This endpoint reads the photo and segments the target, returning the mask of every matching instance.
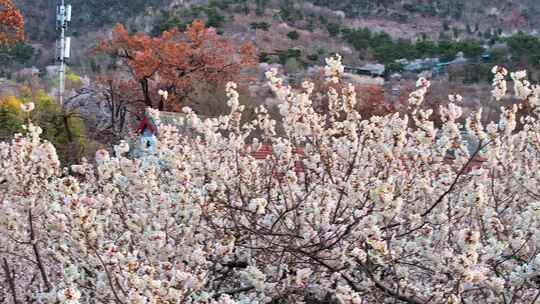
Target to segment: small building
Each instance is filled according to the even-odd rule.
[[[272,144],[262,144],[257,150],[251,151],[250,155],[258,161],[265,161],[274,154],[274,150]],[[304,173],[305,169],[304,165],[301,159],[306,157],[304,149],[302,147],[298,147],[293,149],[293,153],[300,159],[294,161],[294,171],[297,173]]]
[[[405,65],[404,70],[408,72],[413,72],[418,73],[424,71],[433,69],[436,65],[440,63],[440,59],[438,58],[426,58],[424,59],[418,59],[411,61],[407,64]]]
[[[455,59],[450,62],[450,64],[463,64],[468,62],[468,61],[465,57],[463,52],[458,52]]]
[[[395,63],[401,64],[405,66],[409,64],[411,62],[407,59],[399,59],[395,60]]]
[[[401,81],[402,77],[403,77],[402,74],[398,73],[394,73],[390,75],[390,80],[393,81]]]
[[[345,72],[350,73],[361,75],[365,75],[375,77],[383,77],[385,73],[386,69],[384,64],[372,63],[368,64],[366,64],[362,66],[356,67],[348,66],[344,66]]]
[[[444,74],[447,68],[450,64],[449,62],[441,62],[436,65],[436,66],[432,68],[432,77],[435,78],[439,76],[440,75]]]

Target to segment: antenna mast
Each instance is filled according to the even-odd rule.
[[[70,56],[70,50],[71,38],[64,36],[69,27],[71,22],[72,5],[65,5],[65,0],[61,0],[57,7],[56,22],[56,28],[59,34],[59,43],[57,43],[58,53],[57,61],[60,63],[59,70],[59,102],[61,106],[63,106],[63,102],[65,86],[65,65],[67,60]]]

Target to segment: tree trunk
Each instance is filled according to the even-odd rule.
[[[72,163],[72,161],[74,161],[78,158],[77,147],[76,149],[76,144],[74,141],[74,136],[69,124],[69,117],[65,114],[67,113],[63,113],[63,124],[67,134],[68,142],[68,148],[66,160],[68,163]]]
[[[13,304],[19,304],[19,302],[17,298],[16,290],[14,282],[14,278],[11,273],[7,260],[3,257],[3,267],[7,282],[12,296]]]
[[[164,99],[165,98],[161,97],[158,108],[159,111],[163,111],[164,109]]]
[[[148,79],[146,78],[144,78],[140,80],[141,89],[142,89],[144,97],[145,106],[150,107],[152,107],[152,101],[150,97]]]

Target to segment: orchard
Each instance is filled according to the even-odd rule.
[[[257,108],[257,118],[247,123],[240,122],[244,108],[239,102],[235,83],[227,84],[229,115],[204,119],[184,107],[185,119],[196,131],[190,136],[179,134],[174,126],[160,125],[157,151],[140,158],[130,158],[128,142],[120,142],[113,151],[99,150],[95,161],[62,168],[53,145],[39,138],[42,130],[28,121],[24,133],[0,145],[0,300],[4,303],[427,303],[536,303],[540,294],[540,123],[536,116],[540,87],[528,83],[525,72],[509,73],[503,68],[496,67],[492,103],[501,103],[500,121],[484,123],[481,109],[463,118],[459,95],[450,96],[449,102],[437,109],[442,124],[433,123],[433,110],[423,106],[431,84],[423,78],[409,98],[406,111],[365,119],[356,110],[355,89],[345,84],[339,92],[329,85],[327,112],[316,112],[312,103],[313,83],[305,82],[300,89],[291,89],[272,69],[266,76],[279,101],[280,121],[272,119],[264,107]],[[327,59],[326,77],[329,83],[342,83],[343,68],[339,57]],[[252,156],[263,144],[273,146],[267,160],[257,160]],[[517,102],[507,106],[501,102],[509,96],[507,85],[513,83]],[[478,146],[471,151],[462,134],[474,139]],[[22,110],[28,113],[33,107],[26,105]],[[282,135],[274,130],[281,123]]]

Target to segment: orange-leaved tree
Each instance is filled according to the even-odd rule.
[[[370,85],[358,85],[355,87],[358,101],[357,108],[358,112],[365,117],[378,116],[383,116],[396,111],[395,107],[390,100],[381,86],[372,84]]]
[[[255,48],[250,44],[245,44],[236,49],[233,42],[219,35],[212,29],[207,28],[202,21],[195,20],[184,33],[177,30],[167,31],[156,37],[152,37],[144,33],[129,34],[127,30],[120,24],[116,26],[111,39],[101,41],[96,50],[109,55],[113,59],[120,60],[124,71],[123,77],[127,76],[132,85],[132,89],[137,89],[138,96],[134,102],[139,102],[148,107],[153,107],[162,110],[178,111],[183,105],[189,105],[189,96],[194,92],[196,85],[202,83],[217,85],[233,80],[237,82],[247,78],[245,72],[256,64]],[[157,94],[158,90],[168,91],[168,100]]]
[[[0,0],[0,46],[9,46],[22,41],[24,38],[24,19],[22,15],[18,9],[14,6],[11,0]]]

